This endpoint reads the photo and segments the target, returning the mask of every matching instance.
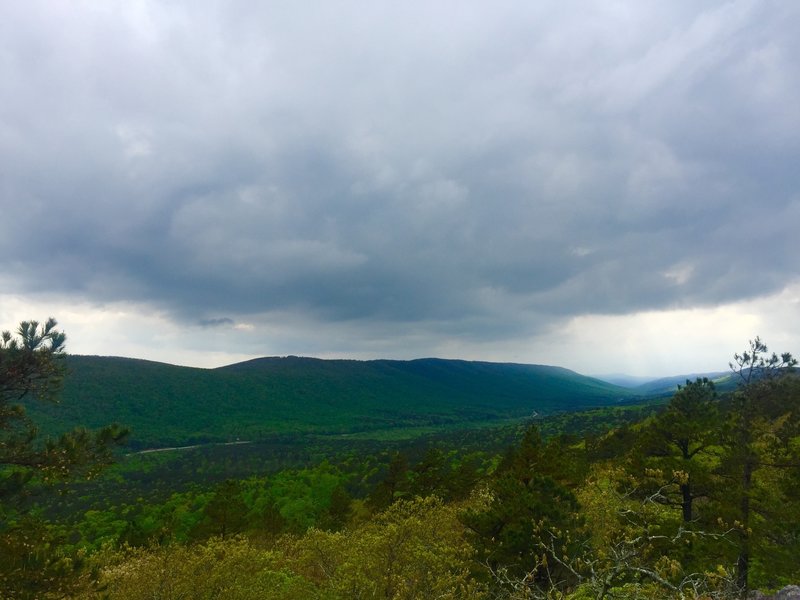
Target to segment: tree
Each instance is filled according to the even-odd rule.
[[[64,349],[66,335],[56,329],[57,322],[51,318],[42,325],[35,321],[21,322],[16,337],[6,330],[0,336],[0,502],[19,492],[35,475],[47,482],[77,474],[90,476],[112,459],[111,448],[125,440],[128,431],[116,424],[92,433],[80,427],[55,439],[39,440],[37,427],[26,415],[23,401],[56,401],[64,375]]]
[[[477,558],[485,567],[491,579],[504,587],[514,587],[511,582],[520,582],[529,598],[536,590],[553,588],[553,592],[563,593],[577,582],[573,571],[563,568],[568,561],[560,559],[565,556],[573,557],[583,546],[582,534],[583,524],[577,499],[569,487],[571,482],[558,475],[573,471],[566,453],[556,460],[550,448],[560,448],[558,442],[545,445],[537,428],[533,425],[527,429],[519,446],[509,449],[488,484],[485,494],[486,501],[480,506],[470,508],[461,515],[461,520],[470,532],[470,539],[476,551]]]
[[[443,503],[439,498],[431,496],[426,498],[399,499],[365,523],[334,533],[311,528],[304,536],[295,539],[288,537],[281,539],[276,550],[283,551],[288,569],[314,583],[317,592],[304,597],[337,600],[360,598],[395,600],[466,600],[484,597],[480,586],[469,576],[473,550],[464,538],[464,530],[457,518],[457,507]]]
[[[409,487],[408,476],[408,461],[404,454],[395,451],[391,456],[384,479],[380,481],[370,495],[369,502],[373,507],[379,510],[383,509],[389,506],[404,495]]]
[[[729,365],[734,375],[739,381],[739,387],[732,397],[725,430],[723,462],[720,473],[728,479],[733,493],[732,515],[738,531],[737,582],[743,596],[747,596],[752,560],[755,516],[760,512],[758,486],[758,471],[796,467],[793,463],[781,460],[781,451],[797,433],[796,423],[800,417],[796,378],[792,377],[797,361],[790,353],[770,354],[766,345],[756,336],[744,353],[734,355],[734,360]]]
[[[196,525],[196,534],[201,536],[206,535],[218,536],[223,539],[237,533],[241,533],[245,527],[247,508],[242,498],[243,487],[240,481],[229,479],[217,486],[214,494],[204,508],[203,513],[205,519]]]
[[[422,459],[411,471],[412,478],[410,491],[413,495],[422,496],[436,495],[440,497],[446,497],[446,486],[449,473],[449,465],[445,453],[439,448],[431,447],[426,452]]]
[[[685,386],[681,386],[671,400],[666,410],[660,414],[643,430],[637,450],[643,454],[644,465],[652,480],[650,488],[643,491],[650,497],[657,487],[660,494],[654,497],[655,501],[680,508],[684,524],[692,522],[695,517],[695,500],[709,496],[711,484],[710,461],[707,456],[718,441],[719,435],[718,427],[719,419],[716,391],[713,382],[704,377],[693,382],[687,380]]]
[[[103,594],[81,594],[80,598],[113,598],[119,600],[187,599],[264,600],[303,600],[315,597],[313,584],[302,577],[290,572],[276,564],[275,553],[261,549],[245,538],[236,536],[224,540],[217,537],[193,545],[173,544],[144,548],[124,547],[119,551],[106,550],[93,557]]]
[[[33,485],[65,480],[73,476],[91,477],[112,460],[112,447],[125,439],[127,431],[116,424],[94,432],[81,428],[65,433],[56,439],[41,439],[36,426],[26,415],[24,402],[56,401],[65,371],[64,360],[65,334],[57,329],[57,322],[51,318],[43,324],[33,321],[22,322],[14,336],[7,330],[0,334],[0,592],[3,597],[37,597],[41,590],[58,585],[72,563],[56,546],[60,538],[53,528],[20,509],[16,504]]]

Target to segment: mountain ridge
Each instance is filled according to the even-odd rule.
[[[447,428],[478,425],[525,417],[534,412],[542,414],[619,404],[636,400],[640,394],[557,366],[429,358],[406,361],[386,359],[365,361],[292,356],[259,358],[210,369],[180,366],[134,358],[70,355],[65,358],[68,370],[60,406],[28,402],[30,413],[48,434],[79,424],[95,427],[114,421],[131,427],[133,447],[256,439],[278,434],[313,434],[332,435],[374,432],[402,428]]]

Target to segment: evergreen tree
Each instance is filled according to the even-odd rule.
[[[196,527],[196,535],[204,537],[212,535],[216,535],[224,539],[228,536],[242,532],[246,523],[247,508],[242,497],[242,485],[240,481],[228,479],[217,487],[213,495],[203,510],[204,518]]]
[[[440,448],[430,447],[422,458],[411,471],[411,485],[410,490],[413,495],[423,496],[436,495],[445,497],[445,487],[448,479],[449,467],[445,453]]]
[[[0,502],[5,502],[23,490],[25,484],[36,475],[45,481],[53,481],[75,475],[90,476],[112,460],[111,447],[124,441],[128,431],[114,424],[94,433],[80,427],[56,439],[40,440],[36,425],[27,417],[23,402],[36,401],[56,402],[65,371],[63,359],[66,335],[56,329],[57,322],[51,318],[41,326],[35,321],[22,322],[15,336],[5,330],[0,336]]]
[[[409,472],[407,459],[403,453],[396,452],[392,454],[385,477],[375,488],[370,495],[369,501],[372,506],[377,509],[384,509],[392,504],[409,490],[408,472]]]
[[[51,318],[41,325],[35,321],[23,321],[14,335],[7,331],[0,333],[0,597],[37,597],[45,590],[58,588],[77,564],[57,548],[64,534],[29,514],[18,503],[30,487],[67,479],[73,476],[91,477],[112,460],[112,447],[125,439],[127,431],[115,425],[93,432],[80,428],[64,434],[58,439],[40,439],[36,425],[26,415],[24,403],[38,401],[53,402],[57,400],[65,370],[63,361],[66,336],[56,328],[57,322]]]
[[[719,414],[716,391],[712,381],[699,378],[693,382],[687,380],[685,386],[681,386],[671,400],[666,410],[657,416],[644,428],[634,454],[641,454],[643,465],[650,477],[650,485],[644,486],[643,491],[656,501],[679,508],[684,524],[688,524],[696,517],[695,501],[700,498],[707,498],[711,492],[713,457],[708,457],[715,445],[719,443]]]
[[[728,508],[730,517],[738,532],[737,551],[737,582],[743,598],[748,594],[753,556],[760,539],[766,539],[769,523],[763,518],[767,515],[764,499],[774,501],[778,486],[773,485],[771,471],[793,468],[795,463],[786,461],[783,451],[797,435],[797,424],[800,419],[800,396],[794,371],[797,361],[790,353],[769,354],[767,346],[757,337],[742,354],[735,354],[730,366],[740,385],[731,398],[723,440],[724,454],[720,472],[729,485],[730,495],[723,508]],[[760,489],[762,479],[769,482],[771,492],[764,494]]]
[[[480,560],[498,583],[522,582],[526,589],[538,586],[545,590],[555,585],[562,591],[577,583],[573,572],[563,566],[583,548],[581,536],[582,523],[575,494],[554,477],[562,466],[551,461],[537,428],[533,425],[527,429],[519,446],[507,451],[488,487],[487,502],[483,507],[470,509],[462,515],[462,521],[472,533],[471,539]]]

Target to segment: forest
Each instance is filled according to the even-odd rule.
[[[278,435],[287,438],[308,434],[326,437],[415,437],[421,434],[498,424],[504,420],[516,421],[535,410],[540,414],[640,401],[642,394],[558,367],[432,359],[405,361],[373,360],[325,360],[293,356],[263,358],[212,369],[191,368],[128,358],[68,355],[64,361],[66,375],[58,404],[24,402],[28,414],[45,434],[58,435],[70,426],[101,427],[111,421],[122,423],[131,430],[127,447],[132,450],[238,441],[258,441]]]
[[[800,387],[793,355],[772,353],[758,337],[730,360],[735,386],[720,388],[708,379],[687,380],[673,395],[659,400],[523,417],[480,428],[450,428],[399,439],[364,439],[281,432],[248,444],[210,445],[155,453],[128,447],[126,423],[50,434],[39,430],[30,405],[41,404],[56,412],[65,381],[65,337],[52,319],[45,323],[26,322],[0,339],[0,598],[168,599],[347,599],[744,598],[755,589],[767,593],[800,581]]]

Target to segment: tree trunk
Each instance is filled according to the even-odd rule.
[[[692,520],[692,503],[693,499],[689,482],[680,486],[682,497],[682,510],[683,520],[686,524]]]
[[[741,597],[746,599],[748,592],[748,576],[750,556],[750,536],[748,531],[750,508],[750,492],[752,481],[752,474],[753,466],[751,457],[747,457],[743,466],[742,481],[742,492],[740,508],[741,514],[740,520],[742,529],[740,533],[739,555],[737,561],[737,584],[741,592]]]

